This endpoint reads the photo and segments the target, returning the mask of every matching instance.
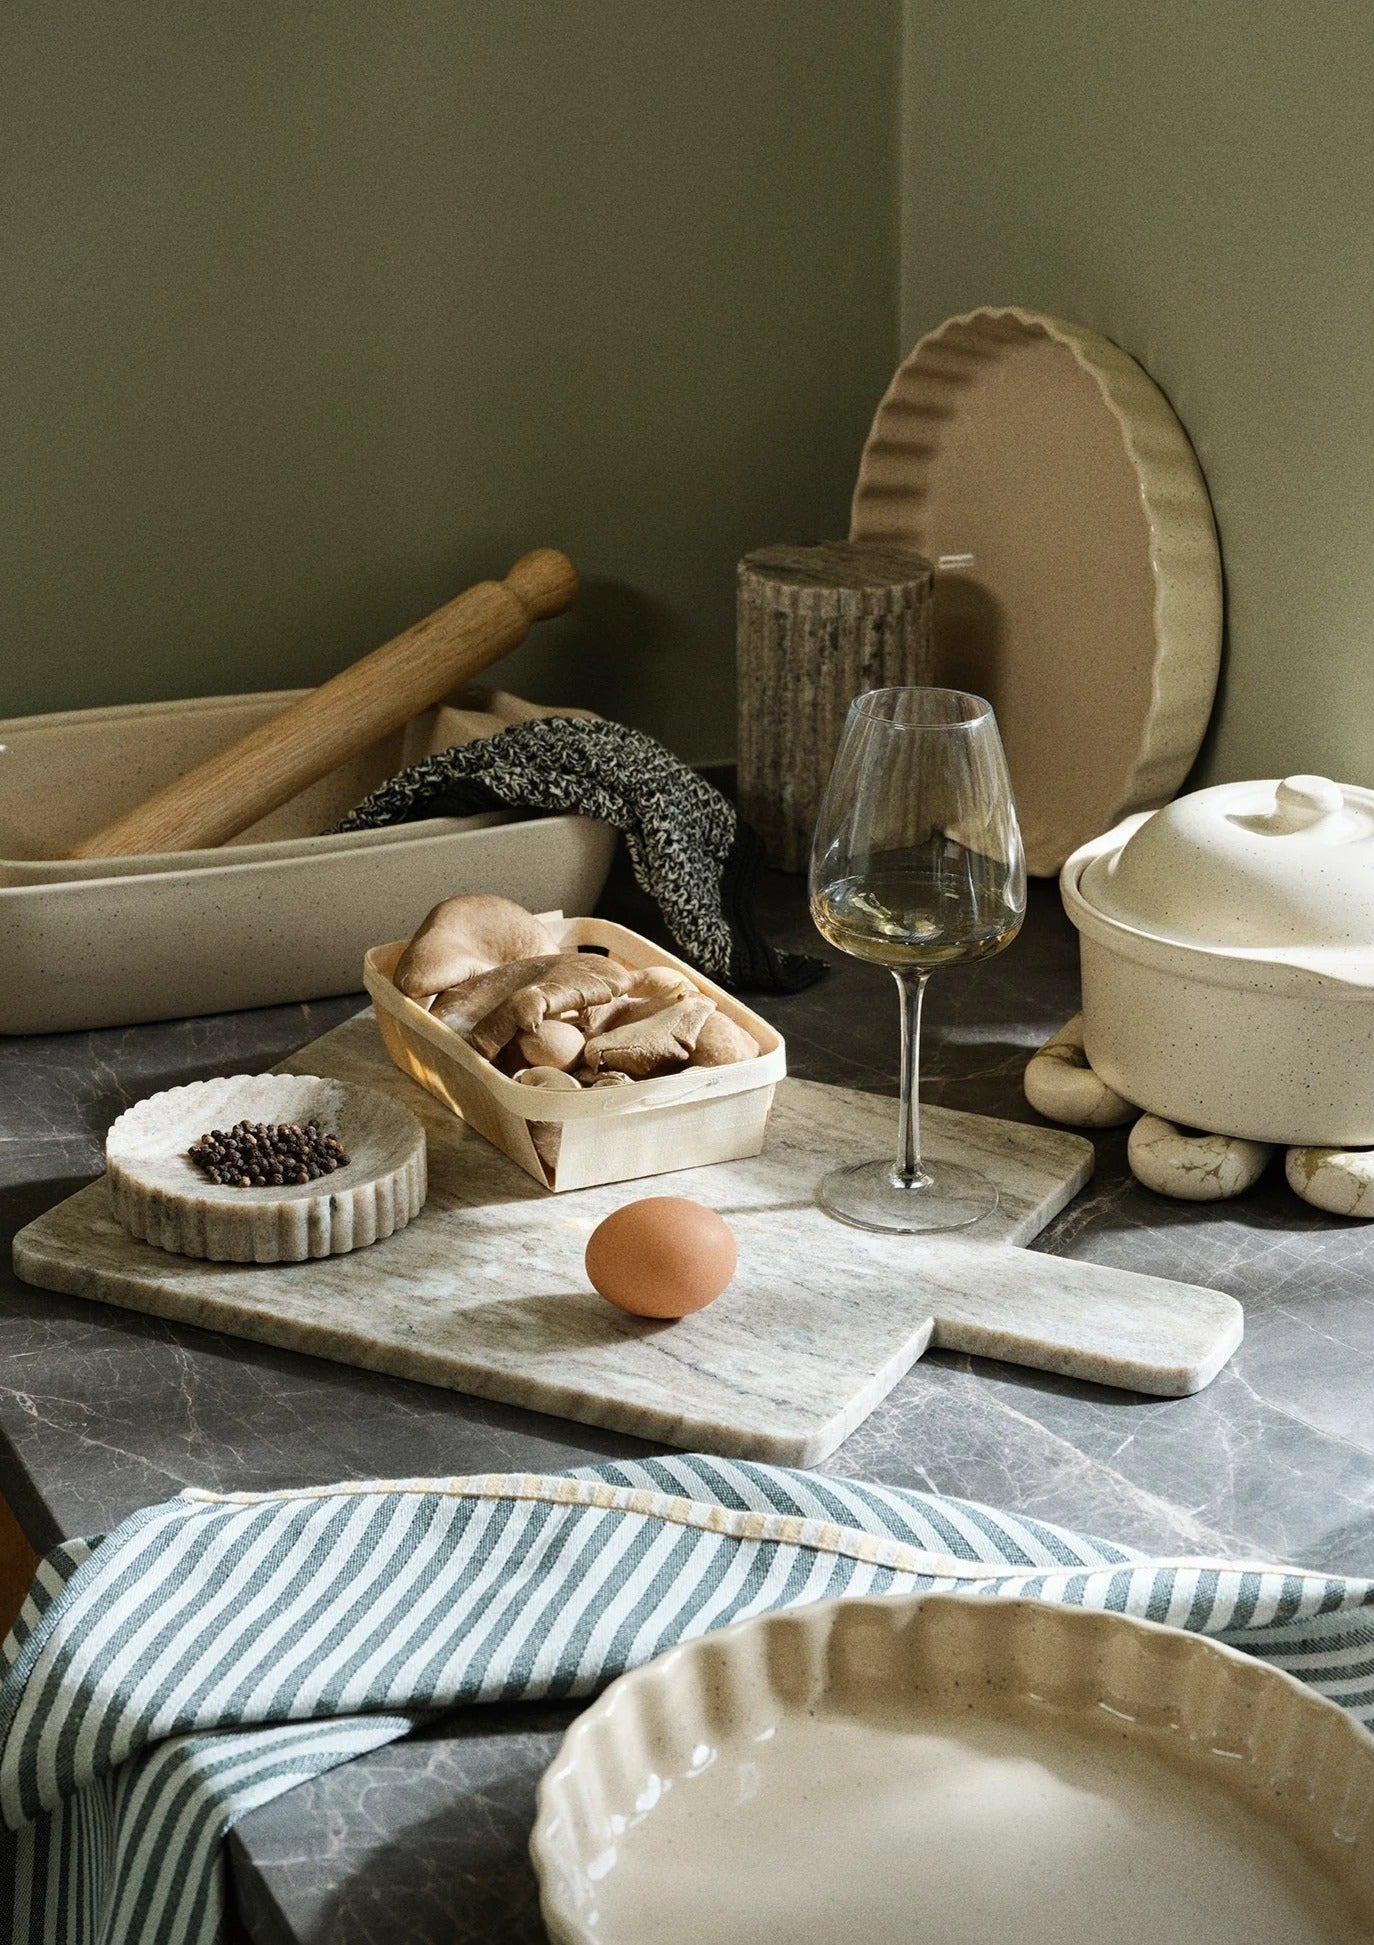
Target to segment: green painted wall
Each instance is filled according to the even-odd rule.
[[[898,0],[320,0],[320,4],[188,6],[176,0],[15,0],[0,47],[0,141],[5,142],[0,505],[0,714],[316,681],[536,542],[566,546],[589,583],[580,612],[548,627],[504,667],[511,686],[616,712],[704,761],[732,750],[734,561],[750,544],[843,533],[858,451],[897,345],[895,219]]]
[[[589,583],[579,612],[540,631],[504,668],[512,685],[613,711],[705,761],[732,749],[733,562],[750,544],[843,532],[858,450],[896,354],[939,318],[984,302],[1020,302],[1088,322],[1138,356],[1172,398],[1198,449],[1223,531],[1230,617],[1225,689],[1202,772],[1211,777],[1315,767],[1374,782],[1374,254],[1373,11],[1347,0],[1157,0],[1145,9],[1099,0],[904,0],[812,0],[334,0],[332,5],[187,7],[170,0],[18,0],[0,37],[0,262],[0,713],[316,681],[536,541],[565,545]]]
[[[1136,355],[1170,396],[1198,450],[1220,525],[1228,586],[1229,638],[1223,697],[1201,770],[1205,781],[1315,769],[1374,784],[1374,152],[1374,9],[1348,0],[1152,0],[1144,7],[1100,0],[1042,0],[1016,7],[993,0],[907,0],[902,263],[904,345],[945,316],[988,302],[1017,302],[1088,323]]]

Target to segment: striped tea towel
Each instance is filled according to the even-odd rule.
[[[433,1711],[486,1700],[583,1696],[674,1642],[763,1611],[835,1596],[938,1589],[1050,1600],[1121,1611],[1214,1635],[1290,1671],[1370,1725],[1374,1718],[1374,1583],[1258,1565],[1159,1559],[967,1502],[754,1464],[678,1455],[554,1476],[520,1475],[366,1483],[261,1495],[191,1493],[138,1513],[99,1542],[72,1541],[47,1558],[5,1651],[8,1673],[0,1697],[0,1935],[32,1945],[207,1945],[221,1936],[225,1904],[221,1840],[236,1819],[303,1780],[400,1736]]]

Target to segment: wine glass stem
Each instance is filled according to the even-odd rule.
[[[901,1090],[898,1146],[894,1175],[894,1187],[919,1188],[927,1184],[930,1178],[922,1163],[920,1148],[920,1119],[919,1100],[921,1019],[924,994],[929,974],[925,972],[893,968],[901,997]]]

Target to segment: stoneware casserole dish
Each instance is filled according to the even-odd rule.
[[[1228,1135],[1295,1146],[1365,1147],[1374,1145],[1374,792],[1312,776],[1217,785],[1126,821],[1075,851],[1060,874],[1064,905],[1080,936],[1085,1051],[1094,1071],[1126,1100],[1170,1121]]]

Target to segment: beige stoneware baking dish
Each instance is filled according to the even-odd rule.
[[[1204,1638],[1124,1616],[1028,1600],[928,1594],[833,1601],[765,1615],[685,1643],[617,1681],[575,1722],[541,1784],[531,1846],[548,1934],[559,1945],[819,1945],[981,1945],[1014,1938],[1021,1945],[1356,1945],[1374,1939],[1374,1739],[1340,1710],[1282,1672]]]
[[[1128,820],[1074,852],[1061,872],[1062,901],[1080,936],[1085,1051],[1094,1071],[1125,1100],[1168,1120],[1208,1131],[1287,1145],[1359,1148],[1374,1145],[1374,791],[1302,775],[1216,786]]]
[[[415,915],[457,891],[499,891],[533,907],[592,908],[600,894],[615,849],[615,832],[601,822],[573,816],[434,819],[367,833],[328,835],[334,822],[388,775],[425,755],[471,737],[474,697],[429,710],[229,843],[209,850],[73,862],[62,851],[164,783],[284,707],[300,692],[289,691],[81,711],[0,722],[0,1032],[34,1034],[188,1016],[355,991],[364,950],[413,923]]]
[[[785,1043],[774,1027],[683,961],[628,928],[595,918],[566,918],[554,912],[541,914],[566,950],[597,945],[629,967],[664,965],[681,973],[759,1043],[759,1057],[720,1067],[687,1067],[680,1072],[609,1089],[556,1092],[522,1086],[475,1053],[461,1037],[399,991],[391,978],[407,940],[373,948],[365,955],[364,978],[384,1043],[393,1062],[522,1167],[533,1179],[556,1193],[756,1155],[762,1150],[776,1083],[786,1074]]]

